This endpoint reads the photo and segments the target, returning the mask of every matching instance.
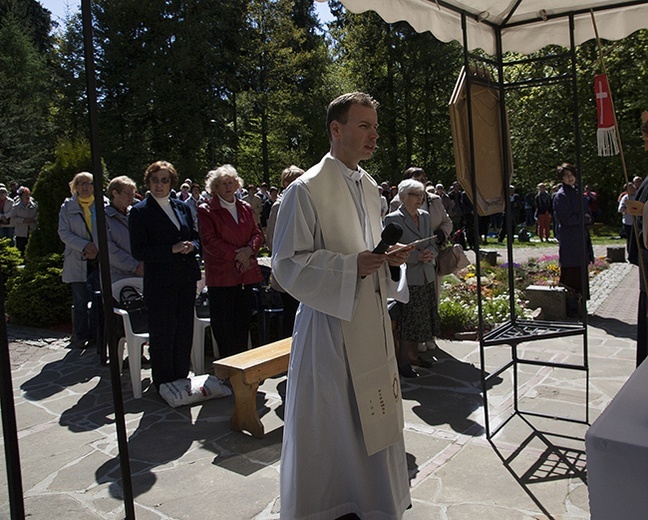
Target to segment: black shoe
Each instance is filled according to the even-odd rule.
[[[419,374],[412,368],[411,364],[407,364],[399,368],[399,371],[400,375],[406,378],[415,378],[419,377]]]
[[[72,349],[85,349],[88,342],[88,340],[74,339],[72,339],[69,346]]]
[[[430,361],[423,358],[419,356],[416,360],[411,363],[414,365],[420,367],[430,369],[428,368],[432,368],[433,364],[434,363]]]

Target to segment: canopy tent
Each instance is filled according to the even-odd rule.
[[[611,40],[617,40],[648,26],[648,0],[627,1],[615,0],[484,0],[368,0],[340,0],[350,12],[360,13],[370,10],[377,12],[386,22],[406,21],[418,32],[430,31],[438,39],[444,42],[456,40],[463,44],[462,35],[462,14],[466,14],[467,26],[467,38],[469,50],[480,48],[492,56],[497,54],[497,32],[501,34],[502,52],[530,53],[550,44],[570,47],[569,15],[574,15],[574,44],[578,45],[595,37],[589,10],[594,10],[600,38]]]
[[[648,27],[648,0],[625,1],[613,0],[471,0],[339,0],[350,12],[360,13],[372,10],[388,23],[406,21],[418,32],[429,31],[442,42],[457,41],[464,47],[464,71],[478,71],[480,62],[491,68],[495,77],[483,81],[476,73],[467,74],[463,116],[454,119],[463,122],[463,133],[457,133],[453,126],[453,142],[457,160],[458,180],[467,171],[470,183],[460,182],[473,202],[479,201],[480,184],[498,184],[508,210],[509,199],[506,195],[513,168],[505,103],[506,91],[531,85],[564,83],[571,88],[573,99],[574,142],[576,151],[577,177],[580,185],[580,132],[576,75],[576,46],[596,37],[611,40],[621,39],[640,29]],[[506,212],[510,320],[487,332],[484,327],[481,282],[481,263],[476,261],[478,329],[486,437],[490,438],[515,416],[542,417],[589,425],[589,374],[586,303],[584,298],[580,299],[582,323],[519,319],[515,304],[512,218],[510,210]],[[522,393],[517,372],[522,364],[578,371],[585,374],[585,411],[583,419],[522,409],[519,399]],[[552,44],[567,48],[567,52],[558,51],[553,58],[568,60],[570,72],[561,77],[550,77],[510,83],[504,82],[504,68],[517,63],[537,61],[543,58],[517,59],[503,56],[508,52],[528,54]],[[479,166],[486,162],[492,163],[482,152],[486,140],[473,115],[480,115],[476,97],[483,85],[498,91],[500,125],[491,138],[499,142],[501,165],[485,180]],[[567,336],[582,337],[582,363],[566,363],[543,359],[540,353],[536,359],[522,357],[517,349],[520,344]],[[513,370],[512,382],[514,387],[512,413],[504,418],[499,410],[495,428],[491,428],[488,398],[488,390],[493,380],[508,370]],[[486,347],[510,346],[511,359],[495,370],[486,370]],[[473,230],[478,230],[478,210],[473,215]],[[587,270],[582,269],[582,287],[586,287]],[[475,240],[475,256],[480,259],[479,240]],[[480,48],[494,59],[470,51]],[[583,232],[583,252],[587,251]],[[590,13],[594,12],[596,31]],[[588,263],[584,252],[583,265]],[[584,201],[580,211],[584,216]],[[580,226],[585,227],[583,215]]]

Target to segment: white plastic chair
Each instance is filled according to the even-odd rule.
[[[192,367],[196,375],[205,373],[204,360],[204,341],[206,328],[210,326],[210,318],[202,318],[198,317],[194,309],[194,320],[193,337],[191,357]],[[212,330],[211,333],[213,355],[214,359],[220,359],[220,352]],[[248,350],[252,348],[251,333],[248,333]]]
[[[194,315],[193,338],[191,356],[191,361],[193,370],[195,375],[204,374],[205,372],[204,361],[204,346],[205,332],[206,328],[210,326],[210,319],[198,317],[194,305]],[[213,333],[211,335],[212,341],[214,359],[219,359],[219,351]]]
[[[134,398],[141,398],[142,394],[141,373],[141,363],[142,345],[150,340],[148,332],[144,333],[135,333],[132,328],[129,316],[126,310],[114,307],[114,313],[122,318],[125,335],[119,339],[118,346],[119,367],[121,373],[123,362],[123,355],[125,344],[128,351],[130,379]],[[122,288],[126,286],[131,286],[143,293],[143,279],[138,277],[132,277],[117,281],[112,284],[112,293],[114,298],[119,301]]]

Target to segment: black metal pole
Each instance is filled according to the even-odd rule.
[[[8,485],[9,501],[12,520],[24,520],[25,516],[20,459],[13,391],[11,367],[5,313],[5,302],[4,279],[0,272],[0,405],[1,409]]]
[[[513,211],[509,190],[509,186],[513,177],[512,170],[512,165],[509,160],[510,156],[508,120],[506,113],[506,94],[504,86],[504,69],[502,35],[501,28],[497,28],[495,32],[496,38],[498,80],[500,129],[502,161],[502,186],[505,199],[505,221],[507,240],[508,281],[509,297],[509,318],[514,327],[518,321],[515,308],[515,274],[512,266],[514,258],[513,254],[514,224]],[[513,348],[514,354],[517,349]],[[517,398],[515,404],[517,409]]]
[[[113,311],[112,292],[109,288],[112,286],[110,272],[105,215],[103,203],[103,171],[99,143],[97,97],[94,58],[91,0],[82,0],[82,12],[86,79],[90,130],[90,139],[94,186],[101,281],[105,331],[108,338],[111,382],[115,415],[125,512],[125,519],[135,520],[134,502],[126,426],[118,358],[116,325]]]
[[[576,154],[577,176],[580,192],[581,212],[580,210],[582,234],[582,252],[581,287],[583,288],[581,300],[582,321],[584,330],[583,339],[583,364],[586,374],[585,405],[585,422],[589,425],[589,357],[588,334],[588,315],[585,295],[589,295],[589,261],[587,235],[585,223],[585,203],[583,195],[582,170],[581,135],[580,126],[577,72],[577,59],[574,35],[575,30],[574,15],[569,15],[570,37],[571,82],[574,110],[574,131]]]

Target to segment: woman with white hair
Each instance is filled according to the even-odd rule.
[[[385,217],[385,225],[396,223],[404,230],[400,242],[407,243],[426,238],[431,238],[421,243],[411,252],[407,261],[407,281],[411,300],[406,304],[402,304],[398,326],[399,342],[399,349],[397,357],[399,370],[403,377],[414,378],[420,375],[412,368],[412,364],[430,368],[430,362],[418,357],[418,344],[438,335],[440,327],[438,312],[438,306],[435,288],[436,280],[436,260],[438,253],[434,230],[430,214],[421,208],[426,197],[425,186],[419,181],[412,178],[401,181],[398,188],[401,205],[398,209]]]
[[[256,255],[264,242],[263,235],[255,220],[254,213],[250,205],[236,197],[236,193],[242,186],[242,181],[234,167],[228,164],[209,172],[205,182],[207,191],[213,196],[209,201],[200,205],[198,209],[198,221],[205,267],[210,311],[210,325],[218,346],[221,357],[226,357],[246,350],[252,314],[252,285],[259,283],[262,279],[262,274],[256,259]]]

